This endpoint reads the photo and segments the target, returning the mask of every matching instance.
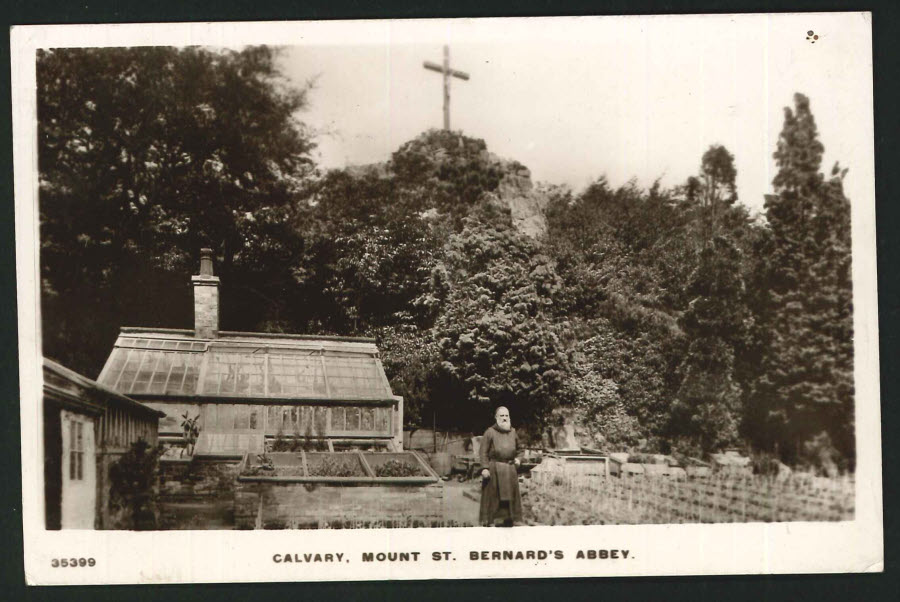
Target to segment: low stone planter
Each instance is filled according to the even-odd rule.
[[[416,452],[304,452],[274,452],[263,458],[245,459],[235,484],[235,526],[240,529],[330,528],[364,527],[408,527],[437,525],[443,520],[443,485],[439,477]],[[410,474],[404,476],[378,476],[386,472]]]

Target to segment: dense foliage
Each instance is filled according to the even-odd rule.
[[[311,137],[293,115],[306,104],[305,92],[285,86],[275,68],[274,53],[266,47],[216,52],[197,48],[139,47],[111,49],[58,49],[39,52],[37,62],[41,243],[45,353],[94,377],[121,324],[167,326],[190,323],[189,279],[201,246],[213,247],[220,258],[217,269],[223,280],[222,318],[235,329],[278,318],[280,309],[292,302],[288,259],[297,252],[298,234],[293,225],[294,201],[310,168]]]
[[[612,186],[602,177],[580,192],[548,186],[536,188],[543,197],[543,233],[531,236],[515,227],[505,195],[522,183],[526,169],[491,156],[483,141],[454,132],[429,131],[402,145],[386,163],[319,173],[308,159],[313,139],[296,116],[306,103],[305,90],[291,91],[279,79],[271,49],[250,47],[241,52],[149,48],[42,51],[38,61],[40,140],[42,272],[45,352],[90,375],[97,373],[120,325],[183,327],[191,324],[189,280],[200,245],[213,246],[222,283],[222,328],[376,336],[394,392],[404,397],[407,422],[481,431],[499,404],[508,406],[524,435],[537,438],[562,421],[575,423],[577,436],[593,446],[703,456],[729,446],[749,447],[794,462],[851,469],[854,450],[849,206],[837,167],[829,180],[819,173],[822,150],[807,99],[799,95],[787,113],[775,157],[779,169],[763,220],[738,202],[734,156],[718,144],[699,157],[698,173],[676,188]]]
[[[152,530],[157,528],[159,516],[157,483],[158,479],[159,458],[161,454],[161,447],[154,448],[142,439],[138,439],[109,469],[110,489],[109,508],[116,529],[143,530]]]

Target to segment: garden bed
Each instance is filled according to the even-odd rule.
[[[302,482],[329,482],[347,484],[428,484],[438,482],[440,478],[416,452],[363,452],[355,451],[333,452],[307,452],[302,450],[298,452],[276,452],[248,457],[243,463],[238,478],[243,481],[266,480]]]
[[[834,521],[852,520],[855,512],[855,485],[851,477],[829,479],[797,476],[789,479],[719,475],[697,480],[665,479],[609,479],[547,473],[533,473],[533,480],[527,483],[522,492],[527,524],[638,524],[745,522]]]
[[[235,493],[235,524],[240,529],[319,528],[340,526],[433,525],[443,521],[443,484],[440,479],[415,452],[300,452],[278,452],[246,458],[237,481]]]
[[[373,471],[376,477],[426,477],[430,476],[426,466],[421,462],[419,462],[417,457],[409,453],[365,453],[364,457],[368,465]]]
[[[315,477],[367,477],[368,475],[359,454],[355,452],[312,452],[305,453],[306,461],[306,476]]]

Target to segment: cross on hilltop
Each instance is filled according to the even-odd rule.
[[[450,78],[455,77],[466,81],[469,80],[469,74],[464,72],[451,69],[449,65],[449,47],[444,44],[443,51],[443,66],[427,60],[423,64],[424,68],[442,73],[443,77],[443,130],[450,130],[450,116],[449,112],[450,94]]]

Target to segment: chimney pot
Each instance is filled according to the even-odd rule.
[[[202,276],[213,276],[212,249],[208,248],[201,248],[200,275]]]

